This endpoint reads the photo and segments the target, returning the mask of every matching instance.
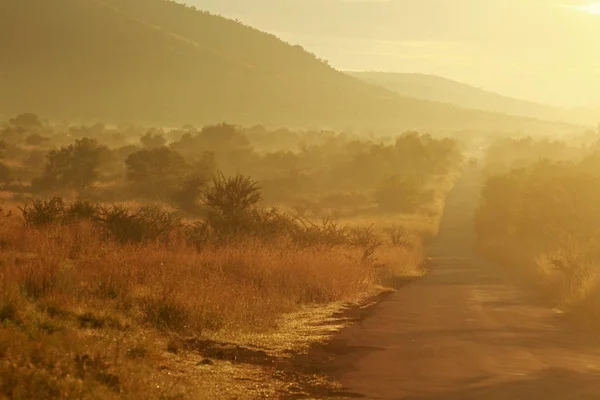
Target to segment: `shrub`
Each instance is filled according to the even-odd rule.
[[[178,189],[172,196],[172,200],[175,205],[183,211],[194,214],[197,214],[201,209],[199,203],[202,196],[203,188],[207,185],[208,181],[205,177],[198,175],[193,175],[186,178]]]
[[[97,220],[100,214],[101,208],[97,203],[86,201],[77,201],[70,205],[64,201],[62,197],[55,197],[48,199],[36,199],[29,202],[21,209],[23,217],[28,224],[40,226],[44,225],[75,222],[82,220]]]
[[[35,114],[31,113],[24,113],[19,115],[9,120],[10,125],[27,129],[42,128],[42,123],[40,117]]]
[[[111,237],[122,243],[134,242],[165,241],[169,240],[172,234],[183,231],[183,226],[180,218],[169,212],[158,207],[146,206],[134,212],[119,206],[113,206],[108,208],[102,209],[99,219]]]
[[[364,263],[370,263],[374,261],[373,257],[377,249],[384,245],[384,242],[379,235],[376,234],[372,225],[368,227],[358,227],[354,228],[349,231],[349,241],[350,245],[357,247],[363,252],[362,261]]]
[[[50,151],[47,155],[47,162],[42,177],[32,182],[32,186],[35,186],[41,189],[58,188],[72,188],[80,190],[84,189],[92,185],[99,178],[99,169],[105,156],[105,153],[108,149],[99,145],[97,141],[93,139],[84,138],[77,140],[74,144],[55,150]]]
[[[389,242],[392,246],[404,248],[411,251],[414,247],[413,239],[410,234],[405,228],[397,226],[393,226],[387,230]]]
[[[165,138],[162,134],[158,133],[154,133],[153,131],[148,131],[145,135],[141,137],[140,142],[145,149],[153,149],[160,148],[165,146],[167,142]]]
[[[21,209],[23,217],[28,224],[35,225],[45,225],[62,222],[66,207],[64,200],[60,197],[54,197],[50,199],[36,199],[27,204]]]
[[[208,217],[208,221],[216,231],[229,234],[240,233],[247,229],[249,225],[252,225],[253,216],[251,211],[262,199],[261,190],[257,183],[250,178],[237,173],[237,176],[229,177],[219,176],[213,180],[212,186],[207,189],[204,194],[204,204],[210,208]]]
[[[323,218],[321,222],[318,224],[306,219],[297,218],[299,229],[293,230],[293,240],[297,243],[304,246],[318,245],[332,247],[343,245],[349,243],[349,228],[346,226],[327,218]]]
[[[237,173],[236,176],[227,178],[222,175],[213,180],[213,185],[205,193],[205,204],[210,207],[226,216],[233,216],[247,211],[262,200],[261,190],[257,183],[250,178]]]
[[[125,162],[127,169],[127,179],[138,193],[147,196],[157,197],[162,196],[171,196],[181,184],[182,177],[186,176],[189,170],[189,166],[183,157],[177,152],[165,147],[148,150],[149,149],[143,149],[129,155]]]
[[[64,213],[64,219],[67,221],[90,220],[97,220],[99,217],[101,212],[101,208],[99,204],[91,201],[84,200],[80,200],[72,204],[67,207]]]

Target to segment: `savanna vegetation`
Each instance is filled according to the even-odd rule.
[[[33,114],[20,114],[1,126],[0,182],[2,209],[0,220],[0,393],[9,398],[202,398],[205,394],[196,375],[174,373],[172,364],[186,359],[182,354],[197,351],[203,342],[243,343],[245,335],[259,334],[262,338],[276,333],[284,316],[300,310],[358,300],[393,286],[398,278],[422,275],[424,266],[423,243],[436,232],[446,195],[463,160],[456,141],[413,132],[376,140],[323,131],[306,132],[220,125],[165,130],[135,126],[76,125],[45,122]]]
[[[587,135],[568,143],[557,141],[535,141],[530,138],[505,140],[490,146],[487,168],[487,179],[482,192],[482,203],[477,216],[478,247],[483,253],[522,272],[524,276],[553,301],[556,307],[579,317],[583,322],[593,324],[600,311],[599,228],[600,224],[600,146],[597,137]]]

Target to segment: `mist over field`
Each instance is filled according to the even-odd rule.
[[[595,341],[600,313],[600,76],[600,3],[591,1],[359,0],[188,0],[2,0],[0,8],[0,399],[157,399],[367,398],[421,400],[545,398],[591,398],[600,392],[600,349]]]

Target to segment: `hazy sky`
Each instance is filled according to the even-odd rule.
[[[454,79],[516,97],[566,106],[589,105],[600,106],[600,1],[574,0],[292,0],[187,0],[189,4],[226,16],[275,34],[286,41],[303,46],[339,69],[432,73]]]

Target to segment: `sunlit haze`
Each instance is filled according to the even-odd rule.
[[[232,18],[274,34],[291,43],[300,44],[340,69],[430,73],[439,75],[519,98],[563,106],[600,106],[600,3],[569,0],[386,0],[188,0],[189,4]]]
[[[0,0],[0,399],[323,399],[435,400],[600,399],[600,0]]]

